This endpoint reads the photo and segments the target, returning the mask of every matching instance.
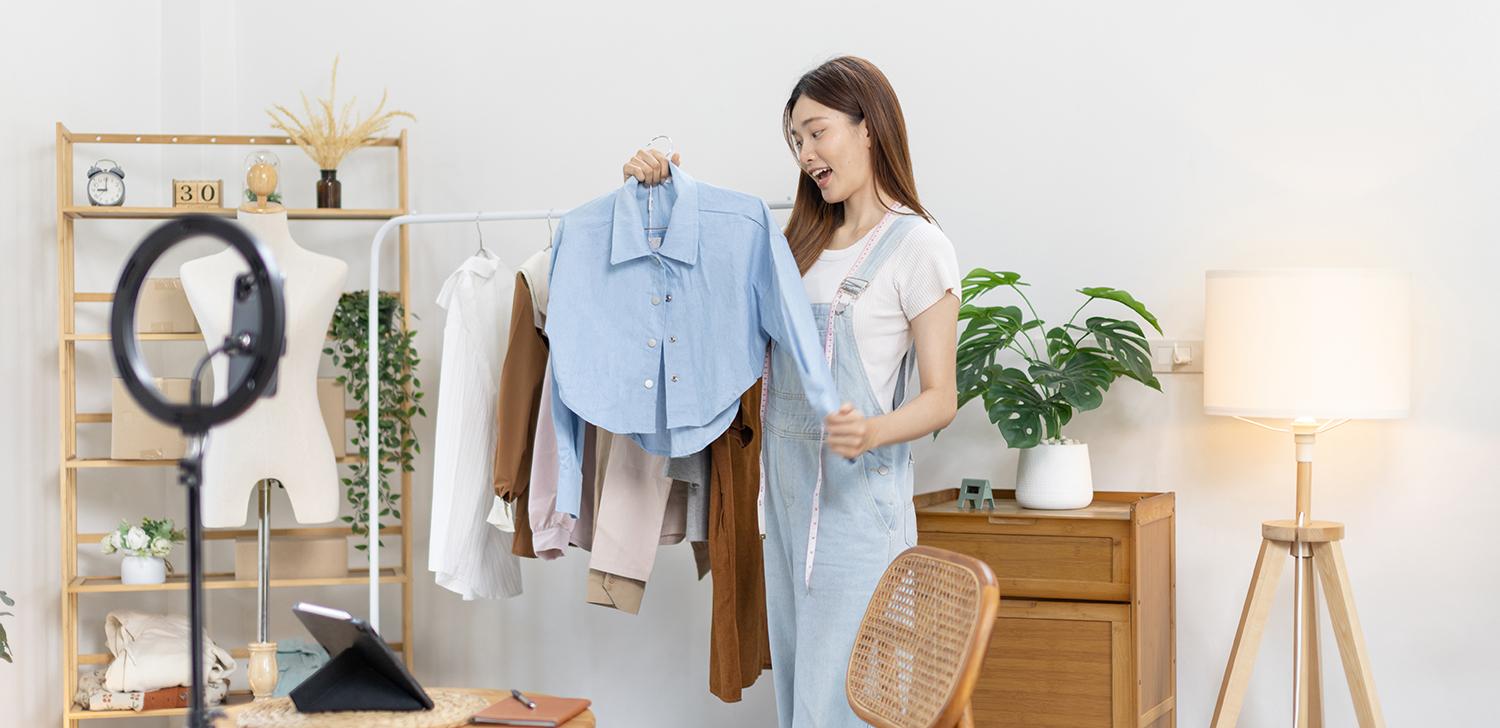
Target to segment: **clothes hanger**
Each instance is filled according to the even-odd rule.
[[[652,227],[652,213],[654,202],[654,193],[655,185],[648,187],[646,224],[644,230],[649,235],[654,232],[665,232],[668,227]],[[666,157],[670,160],[675,151],[675,144],[669,135],[658,135],[650,140],[646,146],[648,150],[659,140],[665,139],[668,145]],[[662,184],[670,183],[670,175]]]
[[[552,223],[553,213],[553,209],[549,208],[547,211],[546,219],[548,230],[547,243],[543,250],[551,250],[554,236]]]
[[[474,255],[481,256],[490,259],[494,257],[485,247],[479,218],[482,213],[476,213],[475,223],[478,236],[478,249]]]

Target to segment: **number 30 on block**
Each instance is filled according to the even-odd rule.
[[[217,208],[222,206],[222,180],[173,180],[172,185],[173,207],[206,207]]]

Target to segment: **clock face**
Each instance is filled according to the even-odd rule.
[[[93,176],[88,182],[88,195],[93,204],[109,206],[122,204],[125,191],[123,181],[112,173],[102,172]]]

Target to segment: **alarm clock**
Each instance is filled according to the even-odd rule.
[[[123,205],[125,195],[124,172],[113,160],[101,159],[88,169],[87,195],[92,205],[99,206],[119,206]]]

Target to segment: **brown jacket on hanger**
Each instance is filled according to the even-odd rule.
[[[708,547],[713,578],[709,683],[710,692],[725,702],[740,701],[742,689],[753,684],[770,661],[762,546],[757,514],[760,468],[760,391],[758,382],[742,395],[739,411],[729,429],[710,444],[710,479]]]
[[[530,287],[524,275],[517,272],[507,350],[503,361],[498,390],[497,419],[497,440],[494,459],[493,480],[495,494],[514,505],[515,534],[511,551],[518,556],[535,558],[528,506],[528,495],[533,445],[539,412],[542,385],[549,354],[547,340],[535,324],[533,303]]]

